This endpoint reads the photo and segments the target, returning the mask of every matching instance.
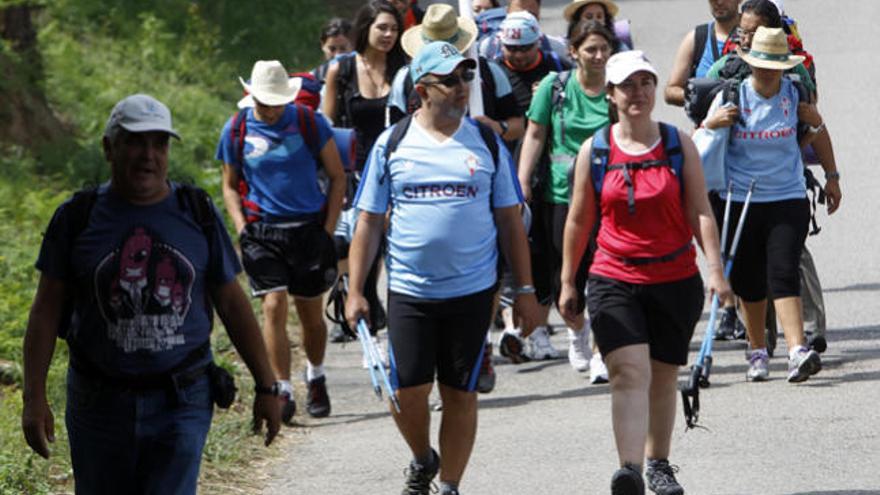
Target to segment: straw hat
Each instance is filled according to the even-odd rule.
[[[757,28],[751,43],[751,49],[747,52],[739,51],[741,58],[751,66],[760,68],[780,70],[788,70],[803,62],[806,57],[791,54],[789,48],[786,35],[782,28],[769,28],[761,26]]]
[[[241,83],[248,95],[238,102],[239,108],[253,106],[254,99],[265,105],[272,106],[284,105],[294,100],[300,88],[301,78],[290,78],[281,63],[277,60],[269,61],[260,60],[254,64],[249,82],[239,77]]]
[[[410,57],[414,57],[424,45],[433,41],[445,41],[456,47],[460,52],[464,52],[471,46],[475,39],[478,31],[475,23],[471,18],[457,17],[454,8],[445,4],[432,4],[427,8],[421,24],[412,27],[405,31],[401,38],[401,44],[403,49]]]
[[[566,7],[563,12],[563,15],[567,22],[571,22],[576,12],[582,7],[588,4],[595,3],[602,4],[605,8],[609,16],[614,17],[619,13],[619,7],[611,0],[575,0]]]

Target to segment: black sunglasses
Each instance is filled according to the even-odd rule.
[[[461,82],[468,83],[474,79],[474,72],[471,70],[465,70],[459,75],[451,74],[439,79],[432,81],[423,81],[423,84],[430,85],[435,85],[439,84],[448,88],[452,88],[460,84]]]
[[[534,44],[527,45],[504,45],[505,49],[512,52],[525,52],[529,51],[534,48]]]

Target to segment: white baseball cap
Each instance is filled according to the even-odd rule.
[[[658,74],[656,70],[641,50],[630,50],[617,53],[609,58],[605,68],[606,84],[619,84],[636,72],[645,71],[653,74],[655,78],[659,78]]]
[[[167,133],[180,140],[178,133],[173,129],[171,113],[167,106],[151,96],[143,94],[135,94],[124,98],[115,105],[106,124],[104,135],[109,137],[113,128],[120,127],[127,131],[137,133],[158,131]]]

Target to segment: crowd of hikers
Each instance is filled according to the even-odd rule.
[[[781,0],[708,0],[712,18],[683,37],[662,95],[668,104],[683,106],[696,131],[653,120],[659,81],[657,66],[636,45],[625,14],[613,0],[574,0],[564,8],[565,34],[542,33],[540,0],[473,0],[471,13],[438,3],[421,10],[414,0],[370,0],[350,20],[333,18],[322,29],[319,42],[326,61],[310,72],[291,73],[278,61],[255,61],[237,109],[221,129],[215,157],[222,165],[222,200],[239,242],[235,247],[222,216],[204,190],[167,180],[170,137],[178,139],[168,107],[148,94],[129,95],[113,108],[101,139],[112,178],[104,185],[79,191],[54,212],[36,263],[40,278],[26,334],[23,428],[28,445],[46,458],[55,435],[44,383],[57,337],[66,339],[70,352],[65,416],[77,493],[196,493],[200,461],[214,406],[229,407],[237,392],[228,373],[214,364],[209,339],[215,309],[254,379],[254,426],[267,425],[266,444],[296,415],[287,324],[291,299],[303,334],[307,414],[318,419],[332,414],[324,361],[328,342],[363,341],[364,368],[379,369],[393,399],[390,412],[411,454],[402,494],[457,494],[477,435],[477,395],[494,389],[493,353],[513,363],[561,358],[550,339],[553,306],[565,322],[570,366],[594,384],[610,383],[612,423],[620,467],[610,478],[611,494],[684,494],[669,460],[677,400],[677,380],[708,293],[720,317],[704,341],[746,339],[746,380],[767,381],[780,321],[788,353],[788,382],[803,382],[822,369],[826,319],[819,278],[804,240],[816,232],[816,201],[834,213],[842,197],[831,139],[818,108],[815,64]],[[429,397],[436,381],[442,403],[439,441],[431,442]],[[243,270],[262,310],[261,326],[236,278]],[[706,258],[702,277],[696,261],[698,247]]]

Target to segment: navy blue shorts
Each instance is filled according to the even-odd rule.
[[[474,392],[484,349],[486,336],[490,322],[496,285],[488,289],[469,295],[447,299],[424,299],[388,291],[388,317],[389,355],[391,362],[390,378],[395,389],[411,387],[433,382],[435,378],[440,383],[459,390]]]

